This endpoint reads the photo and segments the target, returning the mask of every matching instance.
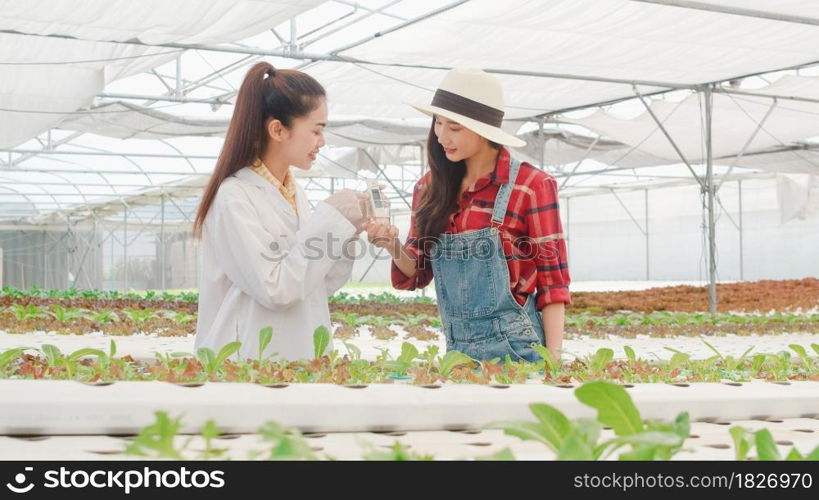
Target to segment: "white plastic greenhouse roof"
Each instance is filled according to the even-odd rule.
[[[53,213],[144,202],[181,184],[190,198],[212,169],[240,81],[250,64],[264,58],[279,67],[298,67],[318,78],[328,90],[331,120],[327,148],[312,175],[343,178],[378,174],[382,165],[409,165],[417,176],[429,122],[403,103],[428,100],[444,73],[451,67],[480,67],[492,72],[503,82],[507,100],[507,128],[530,143],[517,153],[565,179],[621,168],[635,169],[647,181],[655,165],[676,165],[687,175],[684,165],[704,162],[703,104],[706,86],[713,100],[713,155],[718,173],[737,175],[777,172],[819,174],[819,157],[811,140],[819,133],[819,3],[808,0],[589,0],[511,1],[465,0],[444,3],[427,0],[278,0],[116,1],[0,0],[0,219],[54,219]],[[662,122],[674,145],[656,124]],[[569,181],[563,193],[573,193]]]

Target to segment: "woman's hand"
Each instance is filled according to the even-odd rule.
[[[325,202],[337,209],[344,217],[356,227],[356,234],[360,234],[364,229],[365,225],[370,219],[370,208],[371,201],[368,194],[355,191],[348,189],[343,189],[328,197]]]
[[[364,225],[364,229],[367,233],[368,241],[375,246],[386,250],[395,258],[399,251],[401,246],[398,228],[390,223],[388,219],[372,219]]]

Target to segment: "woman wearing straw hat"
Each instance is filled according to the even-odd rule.
[[[505,146],[520,147],[526,143],[501,129],[504,110],[502,87],[493,76],[480,70],[454,69],[447,74],[437,90],[430,105],[412,104],[416,109],[434,118],[427,141],[429,170],[415,185],[409,235],[405,244],[401,245],[397,228],[384,221],[371,221],[365,228],[372,243],[389,251],[392,256],[392,283],[395,288],[410,290],[425,287],[435,277],[435,284],[448,350],[459,350],[476,359],[488,360],[495,358],[534,361],[541,359],[534,348],[536,344],[546,345],[555,359],[559,359],[563,333],[565,304],[571,303],[565,241],[559,215],[557,184],[552,176],[528,164],[514,160]]]

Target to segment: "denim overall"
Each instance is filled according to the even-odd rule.
[[[536,308],[534,294],[529,294],[523,307],[516,301],[510,290],[510,278],[507,260],[502,248],[500,227],[503,222],[520,163],[512,159],[508,183],[501,185],[496,197],[490,227],[458,234],[441,234],[430,252],[435,285],[448,350],[458,350],[477,360],[505,359],[508,354],[513,361],[537,361],[542,359],[532,347],[537,344],[546,345],[541,314]]]

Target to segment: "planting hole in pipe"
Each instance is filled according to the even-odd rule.
[[[112,381],[98,381],[94,382],[80,382],[84,385],[96,387],[101,387],[113,385],[115,383]]]
[[[41,441],[45,440],[50,439],[51,436],[47,435],[11,435],[7,437],[10,437],[16,439],[28,441]]]

